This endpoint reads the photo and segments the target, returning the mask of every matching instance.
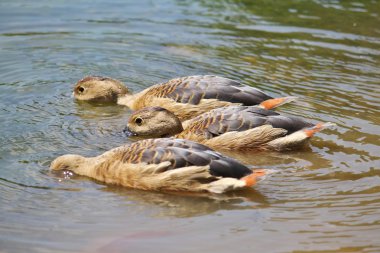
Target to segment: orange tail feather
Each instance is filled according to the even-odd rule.
[[[324,129],[325,128],[331,127],[337,125],[331,122],[321,123],[322,122],[318,123],[314,126],[310,128],[304,129],[303,131],[305,132],[306,136],[310,138],[311,137],[316,133]]]
[[[284,97],[269,99],[264,101],[260,103],[259,107],[269,110],[275,108],[284,104],[292,102],[298,99],[297,97],[293,96],[287,96],[289,97]]]
[[[254,171],[250,174],[240,179],[240,180],[244,181],[247,187],[250,187],[256,184],[257,180],[257,178],[265,176],[267,174],[265,170],[263,169],[259,169]]]

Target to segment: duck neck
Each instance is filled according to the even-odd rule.
[[[122,96],[118,97],[117,102],[117,104],[126,106],[132,109],[132,110],[136,110],[134,108],[134,103],[136,99],[136,96],[133,94],[128,94],[128,93]]]
[[[95,157],[86,157],[88,158],[83,157],[78,162],[77,160],[75,168],[71,170],[78,175],[90,177],[97,180],[104,182],[106,182],[108,176],[106,175],[108,171],[107,172],[107,167],[105,163],[106,157],[105,158],[103,154],[99,156]]]
[[[183,132],[184,130],[182,123],[178,117],[175,117],[174,120],[175,121],[173,126],[174,126],[168,135],[171,136],[177,135]]]
[[[109,170],[113,167],[118,164],[118,159],[111,159],[118,156],[119,152],[119,148],[115,148],[100,155],[95,157],[86,158],[84,163],[80,167],[80,171],[76,174],[88,176],[97,180],[108,183],[113,184],[117,183],[117,175],[120,171],[115,169]]]
[[[207,139],[203,133],[202,132],[192,131],[192,129],[190,128],[185,128],[183,131],[173,136],[176,138],[184,139],[188,139],[196,142],[203,143],[207,141]]]
[[[88,157],[83,157],[79,162],[78,160],[77,165],[75,169],[72,171],[79,175],[91,177],[95,178],[94,175],[94,169],[96,166],[97,162],[94,159],[97,157],[93,157],[87,158]]]
[[[147,99],[141,99],[145,94],[148,89],[146,89],[136,94],[128,93],[122,96],[118,97],[117,104],[126,106],[133,110],[137,110],[142,108],[145,107],[145,101]]]

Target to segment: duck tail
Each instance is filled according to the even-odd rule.
[[[259,105],[260,108],[266,109],[268,110],[273,109],[277,107],[294,101],[298,99],[298,97],[292,96],[287,96],[289,97],[284,97],[269,99],[262,102]]]
[[[257,183],[257,179],[262,179],[268,174],[267,170],[263,169],[258,169],[256,170],[255,170],[250,174],[240,179],[240,180],[244,182],[246,187],[250,187],[256,184]]]
[[[313,137],[315,133],[316,133],[326,128],[331,127],[336,125],[336,124],[329,122],[325,122],[327,123],[318,123],[315,125],[311,127],[302,129],[293,133],[280,138],[274,140],[266,144],[266,148],[268,149],[280,151],[285,150],[289,150],[301,147],[306,144],[307,144],[311,137]]]
[[[303,129],[303,130],[307,137],[311,138],[314,134],[326,128],[328,128],[336,126],[336,124],[334,123],[328,122],[324,123],[320,122],[321,123],[318,123],[314,126],[309,128]]]

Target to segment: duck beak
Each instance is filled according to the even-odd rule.
[[[128,125],[124,128],[123,132],[127,137],[136,136],[137,136],[137,134],[132,132],[129,128]]]

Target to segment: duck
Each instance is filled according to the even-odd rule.
[[[227,151],[241,151],[262,150],[283,151],[297,149],[305,146],[313,135],[325,128],[336,124],[328,122],[315,124],[298,117],[292,116],[287,116],[274,111],[261,108],[257,106],[230,106],[212,110],[187,121],[183,122],[172,112],[162,107],[147,107],[132,113],[124,130],[127,136],[132,136],[140,138],[154,138],[174,136],[176,138],[187,139],[201,143],[220,152]]]
[[[138,141],[115,148],[95,157],[85,157],[80,155],[68,154],[60,156],[53,160],[50,165],[50,170],[54,172],[69,171],[79,175],[86,176],[107,184],[116,185],[144,190],[187,192],[223,193],[254,186],[266,173],[264,169],[253,170],[234,159],[223,155],[201,144],[189,140],[170,138],[162,138],[158,139],[147,139]]]
[[[258,104],[273,97],[254,87],[244,85],[236,81],[222,77],[210,75],[199,75],[195,76],[191,76],[175,78],[163,83],[157,84],[143,90],[143,91],[133,94],[131,90],[118,80],[107,77],[97,76],[88,76],[78,81],[74,87],[73,94],[74,98],[81,101],[99,102],[108,103],[115,103],[129,107],[132,110],[138,110],[150,106],[157,106],[165,108],[173,112],[183,121],[199,115],[210,110],[221,107],[233,105],[244,105],[249,106]]]

